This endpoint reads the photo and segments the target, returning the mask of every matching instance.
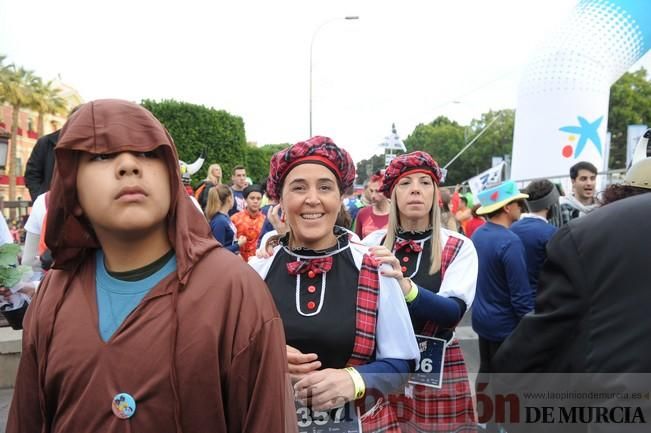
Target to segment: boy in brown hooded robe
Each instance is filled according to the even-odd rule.
[[[171,138],[151,113],[136,104],[115,100],[100,100],[84,104],[65,125],[55,151],[57,164],[48,211],[46,239],[56,261],[27,312],[23,337],[23,351],[6,432],[279,432],[296,430],[293,404],[287,392],[287,364],[283,326],[265,284],[246,264],[216,243],[203,216],[194,207],[181,185],[177,154]]]

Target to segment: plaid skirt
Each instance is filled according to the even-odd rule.
[[[366,413],[362,415],[361,419],[362,425],[362,433],[401,433],[401,432],[395,412],[387,400],[377,402],[377,405]]]
[[[390,396],[390,403],[396,414],[402,432],[417,433],[456,433],[477,432],[477,422],[472,399],[471,390],[464,358],[458,340],[454,339],[447,348],[445,354],[442,385],[440,389],[433,388],[420,385],[413,385],[413,398],[408,397],[404,394]]]

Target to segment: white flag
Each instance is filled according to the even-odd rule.
[[[379,144],[379,147],[384,149],[391,150],[398,150],[406,152],[406,148],[404,143],[397,135],[393,134],[385,137],[383,142]]]
[[[472,178],[468,181],[472,194],[476,198],[480,192],[486,189],[501,183],[502,179],[502,174],[505,163],[503,162],[487,170]]]

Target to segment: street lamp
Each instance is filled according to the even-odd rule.
[[[313,87],[312,83],[313,59],[313,45],[316,37],[319,31],[326,25],[330,23],[341,19],[340,17],[336,18],[333,18],[324,22],[316,28],[312,36],[310,47],[310,57],[309,80],[309,137],[312,137],[312,103]],[[346,16],[342,19],[348,20],[358,20],[360,16]]]

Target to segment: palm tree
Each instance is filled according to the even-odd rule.
[[[5,77],[8,72],[8,66],[3,64],[6,57],[5,55],[0,55],[0,104],[4,102],[3,95],[4,91],[3,90],[3,84],[2,84],[4,81],[3,77]],[[4,119],[0,119],[1,122]]]
[[[7,102],[12,108],[12,121],[8,163],[9,181],[9,200],[14,201],[16,197],[17,141],[17,132],[20,110],[24,108],[28,108],[32,102],[32,88],[35,78],[33,72],[14,65],[9,65],[0,76],[0,102]]]
[[[38,120],[37,133],[40,138],[44,133],[44,127],[45,115],[49,114],[53,115],[58,114],[65,114],[68,108],[65,99],[60,96],[60,89],[55,88],[52,86],[53,82],[51,81],[45,82],[38,76],[33,83],[32,103],[30,107],[31,108],[38,113]]]

